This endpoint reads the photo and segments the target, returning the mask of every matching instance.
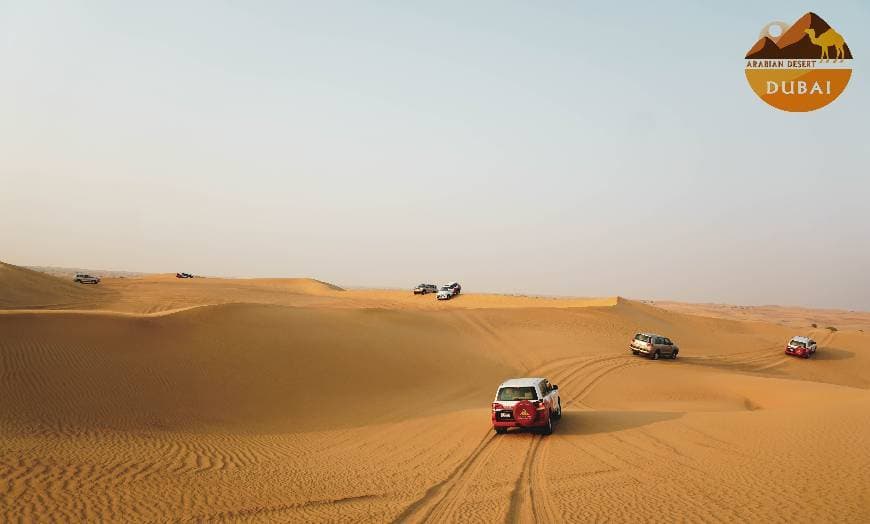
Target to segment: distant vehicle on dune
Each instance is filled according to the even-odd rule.
[[[669,339],[660,335],[649,333],[637,333],[631,342],[629,347],[633,355],[642,354],[654,360],[658,360],[661,357],[667,357],[672,359],[676,359],[679,352],[679,347]]]
[[[436,285],[432,284],[420,284],[413,289],[413,293],[416,295],[421,294],[419,295],[424,295],[430,293],[437,293],[438,289]]]
[[[176,278],[194,278],[194,275],[192,274],[181,272],[183,273],[176,273]]]
[[[817,342],[807,337],[801,336],[796,336],[790,340],[785,349],[785,354],[789,355],[798,356],[807,359],[815,353],[817,348]]]
[[[461,285],[457,282],[451,282],[441,287],[441,289],[439,290],[436,298],[439,300],[448,300],[460,294],[461,290]]]
[[[99,284],[102,280],[96,276],[92,276],[88,274],[83,274],[79,273],[81,274],[76,274],[74,278],[74,282],[82,284]]]

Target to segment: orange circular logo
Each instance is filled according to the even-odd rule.
[[[816,110],[829,104],[841,94],[848,84],[852,71],[852,54],[842,35],[815,13],[809,12],[790,25],[778,21],[770,22],[762,28],[759,39],[746,54],[745,74],[754,92],[766,103],[781,110],[793,112],[806,112]]]

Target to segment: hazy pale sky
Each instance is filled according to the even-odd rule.
[[[346,285],[408,287],[423,281],[461,280],[464,290],[572,295],[605,295],[749,304],[770,303],[870,309],[870,128],[867,73],[870,60],[870,4],[864,0],[812,3],[796,1],[736,2],[79,2],[0,1],[0,259],[13,263],[237,276],[310,276]],[[856,59],[850,86],[836,102],[814,113],[792,114],[773,109],[757,99],[745,80],[743,56],[769,20],[792,22],[812,9],[843,34]]]

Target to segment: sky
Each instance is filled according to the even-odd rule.
[[[778,304],[870,310],[870,146],[870,90],[868,84],[870,4],[863,0],[831,2],[450,2],[54,2],[0,0],[0,261],[22,264],[229,276],[308,276],[348,286],[409,288],[421,282],[461,281],[464,291],[645,298],[742,304]],[[813,113],[786,113],[767,106],[750,89],[743,73],[744,55],[768,21],[792,22],[812,9],[843,34],[856,59],[851,83],[837,101]]]

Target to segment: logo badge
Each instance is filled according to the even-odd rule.
[[[791,25],[777,21],[769,23],[762,28],[759,39],[746,54],[745,74],[753,91],[766,103],[781,110],[792,112],[807,112],[822,108],[837,98],[847,86],[852,72],[852,54],[842,35],[815,13],[809,12]]]

